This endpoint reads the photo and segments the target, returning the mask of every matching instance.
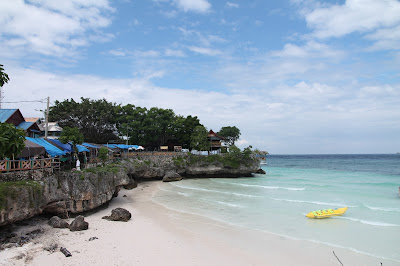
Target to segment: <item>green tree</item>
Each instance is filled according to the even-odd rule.
[[[65,100],[62,102],[56,101],[54,106],[49,109],[49,119],[53,121],[57,121],[61,127],[71,127],[78,128],[80,132],[84,135],[85,140],[89,142],[100,143],[106,143],[110,140],[118,139],[116,126],[116,122],[118,106],[114,103],[107,102],[105,99],[99,100],[91,100],[88,98],[82,98],[80,103],[73,100]]]
[[[103,165],[103,167],[105,163],[108,158],[108,149],[106,147],[102,147],[99,149],[98,158],[102,161]]]
[[[147,108],[136,107],[132,104],[128,104],[124,106],[117,106],[117,113],[116,126],[120,136],[128,136],[129,142],[131,144],[138,144],[143,145],[145,144],[143,140],[145,135],[142,125],[147,113]]]
[[[226,127],[222,127],[220,131],[217,134],[220,136],[225,138],[224,143],[230,146],[234,144],[239,138],[241,134],[239,129],[237,127],[233,126],[234,127],[228,126]]]
[[[173,140],[185,148],[190,148],[191,134],[196,126],[200,125],[199,118],[190,116],[186,117],[175,114],[173,110],[169,109],[156,108],[146,109],[129,104],[124,106],[119,106],[117,113],[117,128],[120,136],[129,136],[129,143],[156,147],[165,143],[169,140]]]
[[[4,72],[4,69],[2,64],[0,64],[0,87],[4,87],[2,86],[6,83],[8,83],[9,79],[8,75]]]
[[[0,123],[0,159],[8,158],[12,158],[14,156],[18,156],[25,147],[25,134],[24,130],[15,128],[14,124],[4,123]]]
[[[63,144],[70,142],[72,143],[74,152],[78,153],[77,145],[80,144],[82,144],[84,141],[84,137],[82,133],[80,132],[78,128],[76,128],[65,127],[63,130],[59,139]]]
[[[178,116],[172,121],[173,134],[177,142],[181,144],[184,149],[189,149],[191,144],[191,136],[197,126],[201,126],[200,122],[196,115],[193,117],[190,115],[186,117],[186,118],[182,116]]]
[[[191,136],[191,148],[196,150],[203,151],[209,151],[210,147],[210,144],[208,140],[208,132],[206,128],[204,126],[200,125],[201,126],[196,126]]]

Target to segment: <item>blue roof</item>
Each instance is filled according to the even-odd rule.
[[[120,148],[113,144],[106,144],[105,146],[109,147],[110,148],[115,148],[113,149],[118,148]]]
[[[94,148],[99,148],[99,147],[92,144],[86,143],[82,143],[83,146]]]
[[[131,148],[135,149],[135,150],[140,147],[137,145],[132,145],[118,144],[113,145],[121,149],[127,150]]]
[[[35,123],[33,122],[24,122],[20,123],[17,127],[18,128],[22,128],[20,129],[26,130]]]
[[[81,145],[77,145],[78,151],[79,152],[85,152],[83,151],[87,152],[90,152],[90,150],[85,147]]]
[[[57,145],[62,148],[63,148],[64,151],[68,152],[68,153],[73,151],[73,149],[71,145],[67,143],[65,144],[60,141],[61,140],[55,139],[49,139],[49,140]]]
[[[18,109],[0,109],[0,122],[3,123],[7,121]]]
[[[68,152],[64,151],[63,151],[52,145],[50,143],[43,139],[34,138],[26,137],[26,139],[35,143],[45,148],[46,152],[52,157],[64,155]]]

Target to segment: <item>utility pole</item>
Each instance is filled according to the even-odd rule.
[[[49,102],[50,100],[49,99],[51,98],[47,97],[47,107],[45,117],[45,139],[47,139],[48,135],[48,124],[49,108]]]

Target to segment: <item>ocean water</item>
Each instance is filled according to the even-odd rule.
[[[173,210],[207,217],[224,223],[272,233],[296,239],[311,241],[348,249],[360,253],[400,263],[400,199],[398,194],[400,183],[400,155],[268,155],[267,164],[262,166],[268,175],[257,175],[251,178],[239,178],[189,179],[178,182],[164,183],[159,184],[160,189],[153,198],[155,202]],[[343,216],[324,219],[309,219],[304,216],[309,212],[318,209],[350,207]]]

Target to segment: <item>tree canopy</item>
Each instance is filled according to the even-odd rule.
[[[208,132],[206,128],[204,126],[200,125],[198,126],[196,126],[191,136],[191,148],[196,150],[203,151],[208,151],[210,148],[210,143],[208,140]]]
[[[18,156],[25,147],[25,134],[24,130],[16,128],[13,124],[7,123],[0,123],[0,159],[8,158],[12,158],[14,156]]]
[[[117,104],[108,102],[104,99],[100,100],[93,100],[81,97],[81,104],[73,100],[65,100],[62,102],[56,101],[54,106],[49,109],[49,119],[52,121],[57,121],[61,127],[65,127],[78,128],[83,135],[85,140],[89,142],[101,143],[105,143],[111,140],[118,139],[116,132],[116,112]]]
[[[1,63],[0,66],[0,87],[4,87],[2,86],[6,83],[8,83],[9,79],[9,77],[4,71],[3,65]]]
[[[239,138],[241,134],[239,129],[237,127],[233,126],[228,126],[226,127],[222,127],[220,131],[217,134],[220,136],[225,138],[224,143],[225,143],[230,146],[234,144]]]
[[[123,106],[110,103],[105,100],[93,100],[82,98],[80,103],[73,100],[56,101],[55,106],[50,108],[49,119],[53,121],[58,121],[61,127],[77,127],[84,136],[86,142],[106,143],[112,140],[122,140],[123,137],[127,137],[130,144],[137,144],[149,147],[157,147],[161,145],[165,145],[170,142],[181,145],[184,148],[189,148],[191,141],[191,135],[196,126],[201,125],[199,119],[195,116],[185,116],[176,115],[172,109],[152,108],[148,109],[130,104]]]
[[[73,144],[73,148],[75,152],[78,152],[76,145],[81,144],[84,142],[84,137],[82,133],[80,132],[78,128],[76,128],[65,127],[63,130],[59,139],[63,144],[70,142]]]

